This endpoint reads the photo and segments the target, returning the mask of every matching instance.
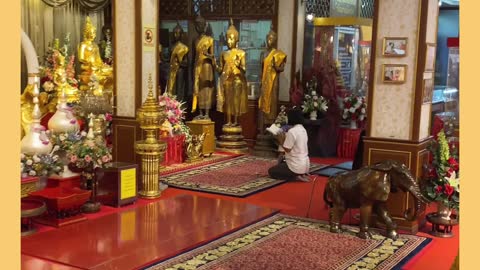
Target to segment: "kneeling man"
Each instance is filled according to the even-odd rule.
[[[270,168],[268,172],[271,178],[291,181],[296,180],[307,182],[309,181],[308,173],[310,166],[310,162],[308,154],[308,138],[307,133],[303,125],[304,119],[302,111],[295,109],[288,111],[287,117],[288,119],[288,124],[292,126],[286,133],[282,132],[274,136],[278,143],[284,149],[285,153],[284,158],[281,158],[278,164]]]

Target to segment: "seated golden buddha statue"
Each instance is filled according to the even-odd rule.
[[[248,109],[248,94],[247,90],[246,69],[245,51],[238,48],[239,34],[235,27],[232,20],[226,34],[228,50],[221,53],[220,66],[216,69],[221,73],[220,78],[219,90],[217,97],[217,110],[226,114],[227,118],[227,122],[226,126],[238,126],[238,117],[246,113]]]
[[[87,17],[84,29],[83,41],[80,44],[78,48],[78,59],[81,64],[81,74],[79,75],[80,83],[80,90],[85,91],[90,89],[89,83],[91,82],[91,77],[95,76],[99,84],[94,91],[94,95],[101,96],[105,92],[111,96],[113,89],[113,71],[112,67],[104,63],[100,55],[99,47],[94,41],[96,37],[96,28],[93,26],[89,17]]]
[[[57,97],[64,93],[66,97],[66,102],[71,103],[79,101],[78,90],[77,88],[70,85],[67,81],[67,74],[65,68],[65,57],[58,51],[54,53],[54,57],[56,58],[57,66],[55,70],[54,69],[53,80],[57,93]],[[55,98],[55,106],[58,99],[59,98]]]

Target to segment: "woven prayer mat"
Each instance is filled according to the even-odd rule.
[[[247,270],[267,269],[286,270],[320,269],[324,270],[345,269],[375,269],[379,270],[394,269],[399,269],[424,247],[430,243],[431,239],[412,235],[400,235],[398,240],[394,241],[383,236],[373,231],[373,239],[365,240],[354,236],[359,227],[344,226],[345,232],[336,234],[329,232],[329,226],[322,221],[306,219],[278,214],[272,217],[220,238],[207,244],[146,268],[150,270],[175,270],[179,269],[230,270],[238,269]]]
[[[252,156],[241,156],[231,159],[206,166],[167,175],[161,176],[161,181],[169,186],[185,189],[213,193],[238,197],[245,197],[266,189],[282,184],[287,181],[273,179],[268,176],[268,169],[277,163],[276,159]],[[322,164],[311,163],[311,171],[320,169],[327,166]]]
[[[231,154],[213,153],[210,157],[205,157],[201,160],[189,163],[187,162],[176,164],[171,165],[160,168],[160,175],[166,175],[182,171],[207,165],[235,158],[241,155],[236,154]]]
[[[329,177],[340,173],[346,172],[349,171],[344,169],[332,167],[328,167],[323,169],[322,169],[315,172],[312,174]]]
[[[347,161],[349,162],[345,162],[334,165],[332,167],[338,168],[346,170],[352,170],[353,162],[354,161]]]

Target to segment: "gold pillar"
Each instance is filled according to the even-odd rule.
[[[151,73],[148,80],[148,86],[149,90],[148,95],[143,105],[137,112],[137,120],[140,124],[140,128],[145,131],[146,136],[145,140],[137,141],[135,144],[136,153],[142,156],[142,179],[139,191],[140,197],[151,199],[159,197],[161,193],[159,185],[159,164],[163,159],[166,148],[166,143],[157,140],[157,135],[156,133],[165,119],[165,113],[159,105],[153,93],[153,87]]]

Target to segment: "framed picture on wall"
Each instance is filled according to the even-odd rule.
[[[423,104],[430,103],[432,102],[432,99],[434,87],[434,78],[433,73],[429,73],[432,75],[428,76],[424,76],[422,90],[422,98]]]
[[[407,38],[405,37],[385,37],[383,40],[383,56],[396,57],[402,57],[407,55]]]
[[[433,72],[435,69],[436,48],[436,44],[431,43],[427,43],[426,50],[425,70],[423,71],[429,71]]]
[[[404,83],[406,79],[406,77],[407,65],[403,64],[384,64],[382,70],[383,80],[381,80],[385,83]]]

